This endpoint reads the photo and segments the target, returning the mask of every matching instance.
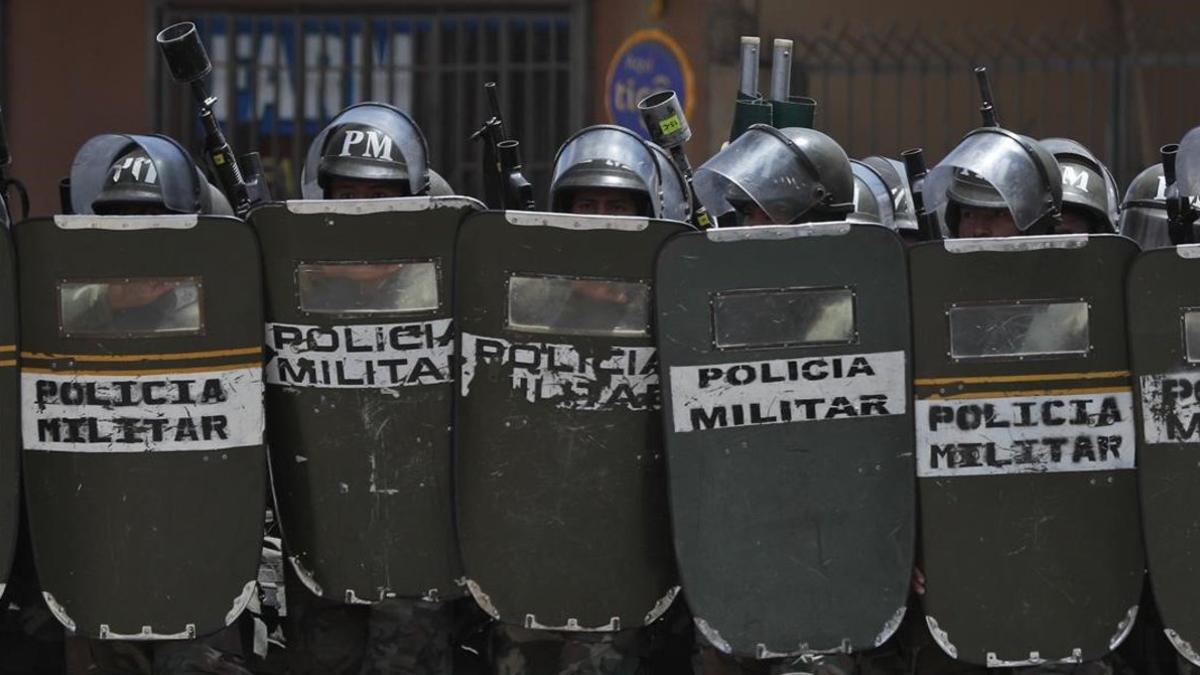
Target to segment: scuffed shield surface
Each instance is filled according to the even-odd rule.
[[[1140,254],[1131,267],[1127,282],[1130,351],[1137,393],[1136,404],[1140,424],[1138,437],[1141,508],[1148,568],[1156,603],[1169,639],[1183,657],[1200,666],[1195,646],[1200,646],[1200,617],[1194,609],[1200,605],[1200,586],[1197,573],[1200,563],[1200,379],[1200,246],[1189,245],[1148,251]]]
[[[946,652],[965,662],[993,666],[1086,661],[1102,657],[1124,638],[1136,613],[1144,567],[1138,511],[1133,395],[1126,346],[1124,276],[1137,247],[1125,238],[1101,235],[970,239],[920,244],[909,251],[914,330],[917,463],[927,593],[923,602],[930,630]]]
[[[96,217],[72,216],[23,222],[15,231],[20,264],[24,478],[34,556],[48,605],[65,626],[78,635],[103,639],[185,639],[213,632],[235,621],[253,594],[262,536],[266,473],[263,432],[260,268],[253,234],[245,224],[230,218],[181,216]]]
[[[872,649],[892,634],[904,612],[913,557],[915,514],[912,408],[910,398],[910,331],[905,250],[897,237],[881,227],[838,223],[732,228],[678,236],[665,245],[658,262],[657,311],[674,541],[690,610],[709,641],[745,658]]]
[[[275,490],[291,563],[313,592],[339,602],[372,602],[391,597],[447,599],[464,593],[453,521],[451,419],[454,398],[452,292],[455,240],[462,217],[482,207],[468,197],[413,198],[352,201],[304,201],[260,207],[250,217],[262,245],[267,295],[265,338],[268,425]]]
[[[654,261],[663,240],[687,228],[677,223],[632,218],[491,212],[468,217],[460,232],[455,296],[462,362],[456,416],[456,477],[459,532],[465,569],[473,595],[490,612],[506,623],[572,630],[616,630],[651,622],[667,609],[676,585],[669,529],[660,419],[658,360],[651,327]]]

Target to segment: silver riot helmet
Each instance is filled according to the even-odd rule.
[[[428,171],[429,177],[429,182],[430,186],[428,192],[429,196],[451,196],[456,194],[451,186],[446,179],[436,172],[431,169]]]
[[[924,182],[924,192],[927,210],[944,212],[944,220],[951,235],[957,236],[963,207],[992,210],[1006,210],[1020,234],[1039,234],[1053,231],[1060,221],[1062,197],[1062,179],[1058,163],[1047,149],[1031,138],[997,127],[984,127],[972,131],[940,162],[930,171]]]
[[[158,213],[232,215],[233,211],[224,195],[206,179],[185,149],[173,139],[159,135],[104,134],[89,139],[77,153],[72,163],[70,177],[72,210],[79,214],[113,214]]]
[[[852,220],[879,224],[894,230],[893,213],[890,193],[884,180],[874,168],[858,160],[850,160],[855,182],[854,201],[854,208],[847,220]]]
[[[401,194],[415,196],[428,194],[430,182],[426,139],[413,120],[400,109],[385,103],[367,102],[350,106],[337,115],[317,136],[309,147],[301,178],[302,196],[306,199],[324,199],[333,180],[340,179],[369,182],[395,183],[402,187]]]
[[[684,175],[671,159],[669,153],[661,147],[653,143],[646,143],[654,152],[655,158],[658,164],[661,180],[663,209],[662,214],[663,218],[690,223],[692,212],[689,186]]]
[[[1159,163],[1148,167],[1137,175],[1128,187],[1121,205],[1119,222],[1120,234],[1136,241],[1143,250],[1173,246],[1170,238],[1166,202],[1166,183],[1163,166]]]
[[[1176,173],[1176,185],[1180,195],[1187,198],[1200,198],[1200,126],[1188,131],[1180,142],[1175,161]]]
[[[919,237],[919,225],[904,165],[900,161],[879,156],[871,156],[863,159],[862,163],[872,168],[883,180],[887,186],[892,207],[892,222],[896,231],[904,236]]]
[[[1063,190],[1062,205],[1064,220],[1064,230],[1079,233],[1116,233],[1120,197],[1115,180],[1107,168],[1085,146],[1071,139],[1059,138],[1047,138],[1039,142],[1054,155],[1060,166]],[[1072,227],[1068,224],[1080,221]]]
[[[565,213],[572,211],[572,204],[579,192],[600,190],[621,191],[633,198],[639,215],[657,218],[664,217],[663,182],[659,162],[649,143],[630,130],[615,125],[598,125],[583,129],[571,137],[560,147],[554,161],[549,198],[552,211]]]
[[[783,224],[844,219],[854,208],[854,178],[849,159],[843,149],[830,137],[814,129],[796,128],[777,129],[763,124],[755,124],[697,169],[694,175],[693,184],[699,198],[709,212],[721,223]]]

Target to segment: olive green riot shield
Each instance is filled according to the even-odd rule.
[[[1197,583],[1200,560],[1200,472],[1196,453],[1200,446],[1200,390],[1200,274],[1200,244],[1146,251],[1137,257],[1130,270],[1127,285],[1129,348],[1138,393],[1140,426],[1138,458],[1142,522],[1151,585],[1166,634],[1180,655],[1200,666],[1200,587]]]
[[[487,211],[467,218],[459,237],[455,297],[461,367],[456,415],[456,481],[459,535],[469,590],[484,609],[506,623],[557,630],[612,631],[652,622],[666,610],[676,593],[661,439],[657,357],[651,333],[654,257],[665,239],[688,228],[679,223],[638,218]]]
[[[879,646],[897,629],[904,614],[913,560],[915,513],[912,408],[910,400],[910,332],[906,254],[898,237],[880,226],[839,223],[717,229],[677,236],[665,245],[659,257],[656,287],[665,426],[675,547],[683,586],[697,626],[711,644],[739,656],[763,658],[863,650]]]
[[[20,408],[17,364],[18,320],[15,258],[9,233],[6,228],[0,236],[0,596],[3,595],[14,557],[17,539],[20,495],[19,488]]]
[[[294,201],[257,208],[249,218],[261,241],[267,296],[267,415],[275,490],[288,553],[298,577],[316,594],[342,603],[374,602],[391,597],[442,599],[460,595],[461,566],[454,532],[451,484],[451,422],[453,391],[451,291],[455,240],[461,219],[482,205],[467,197],[412,197],[408,198],[341,201]]]
[[[28,221],[16,226],[16,249],[20,263],[24,482],[35,563],[48,606],[71,633],[92,638],[122,640],[189,639],[231,625],[253,596],[262,540],[266,471],[263,431],[260,268],[253,234],[243,222],[223,217],[174,215],[170,216],[66,216]]]
[[[1076,235],[933,241],[910,249],[914,339],[918,490],[920,495],[923,564],[928,587],[923,601],[929,629],[944,651],[961,661],[994,667],[1079,662],[1100,658],[1124,640],[1136,616],[1144,566],[1138,512],[1132,396],[1125,335],[1124,276],[1137,247],[1122,236]]]

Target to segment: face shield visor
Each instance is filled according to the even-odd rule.
[[[799,149],[777,130],[763,125],[754,125],[697,169],[693,178],[693,185],[699,198],[711,215],[719,219],[734,211],[743,211],[749,204],[761,210],[776,224],[791,224],[820,202],[824,196],[824,188],[820,185],[815,170],[805,165],[806,161]]]
[[[972,132],[949,154],[930,171],[924,182],[925,207],[930,211],[944,212],[956,182],[963,183],[961,176],[973,176],[987,182],[998,196],[998,201],[987,208],[1003,206],[1007,208],[1019,230],[1027,231],[1045,217],[1056,212],[1055,194],[1061,179],[1056,164],[1052,173],[1037,158],[1031,144],[1035,142],[998,128],[984,128]]]
[[[658,161],[650,145],[632,132],[621,127],[605,125],[586,128],[575,134],[559,149],[554,162],[550,191],[550,203],[555,211],[568,210],[567,198],[572,191],[583,189],[610,189],[632,191],[644,195],[649,202],[652,217],[663,217],[662,186],[663,180]]]

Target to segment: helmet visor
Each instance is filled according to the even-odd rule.
[[[969,172],[987,181],[999,196],[1000,200],[1011,213],[1018,228],[1024,232],[1051,211],[1053,205],[1045,179],[1031,152],[1017,140],[1004,133],[988,133],[984,130],[969,135],[948,155],[931,170],[924,182],[924,194],[928,211],[943,211],[946,205],[957,174],[961,172]]]
[[[735,210],[735,206],[748,200],[758,207],[776,224],[788,224],[809,210],[815,202],[816,180],[797,158],[798,149],[775,130],[756,125],[748,130],[697,169],[693,178],[693,185],[700,200],[711,214],[718,217]]]
[[[662,217],[661,182],[659,164],[649,145],[633,132],[613,126],[598,126],[584,129],[573,136],[560,148],[555,160],[551,183],[550,203],[557,207],[561,190],[568,188],[594,187],[599,188],[609,187],[644,192],[650,201],[653,217]]]
[[[892,196],[890,191],[882,176],[869,166],[856,160],[851,160],[852,171],[855,177],[855,212],[859,215],[864,215],[862,205],[874,205],[874,212],[867,211],[865,215],[874,216],[881,224],[890,229],[895,230],[896,226],[893,215]],[[867,191],[872,198],[865,200],[859,191]]]

